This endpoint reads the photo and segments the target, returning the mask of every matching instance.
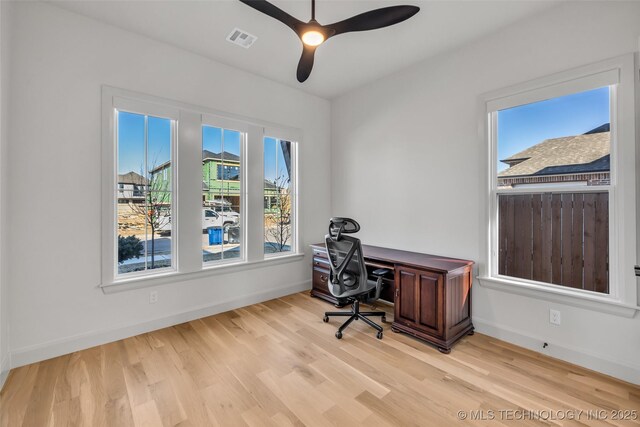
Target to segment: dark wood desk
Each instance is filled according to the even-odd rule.
[[[386,268],[393,272],[392,276],[385,278],[387,284],[380,298],[394,304],[394,321],[392,325],[392,331],[406,333],[436,345],[441,352],[449,353],[453,344],[462,337],[473,332],[473,325],[471,319],[471,294],[473,261],[464,260],[366,245],[362,245],[366,265],[376,268]],[[327,285],[330,269],[324,243],[311,245],[313,252],[313,266],[311,295],[339,305],[345,304],[329,293]]]

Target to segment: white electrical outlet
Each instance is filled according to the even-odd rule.
[[[156,291],[151,291],[149,294],[149,302],[150,304],[154,304],[158,302],[158,292]]]
[[[549,314],[549,322],[552,324],[557,325],[561,325],[561,315],[560,311],[552,309],[550,309]]]

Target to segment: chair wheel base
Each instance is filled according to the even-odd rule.
[[[329,319],[329,317],[325,315],[322,320],[323,320],[324,323],[328,323]]]
[[[383,338],[383,334],[382,332],[378,332],[376,336],[378,338],[376,339],[381,339]]]
[[[338,331],[335,335],[337,339],[342,339],[342,332]]]

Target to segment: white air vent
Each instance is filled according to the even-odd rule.
[[[232,43],[240,46],[245,48],[249,48],[257,39],[257,37],[237,28],[236,28],[227,36],[226,40]]]

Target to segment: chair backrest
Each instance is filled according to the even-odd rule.
[[[328,287],[331,294],[337,297],[342,297],[345,293],[353,294],[360,290],[365,290],[367,283],[367,272],[361,246],[361,241],[357,238],[345,235],[354,233],[360,230],[360,226],[355,220],[348,218],[335,217],[330,219],[329,228],[329,233],[325,237],[326,252],[330,262],[330,279],[328,283]]]

